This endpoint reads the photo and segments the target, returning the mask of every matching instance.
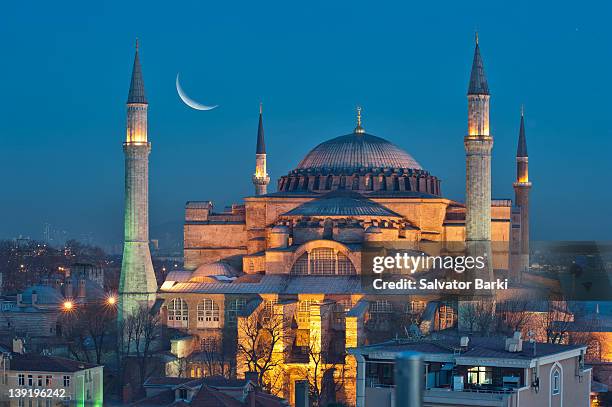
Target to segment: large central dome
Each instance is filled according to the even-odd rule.
[[[352,133],[323,142],[310,151],[301,161],[296,168],[278,180],[278,192],[309,192],[324,193],[337,190],[349,190],[364,194],[379,193],[390,193],[408,196],[440,195],[440,180],[422,168],[412,156],[392,143],[382,138],[366,133],[361,122],[361,108],[357,109],[357,125]]]
[[[310,151],[298,165],[297,170],[312,170],[352,172],[366,170],[383,169],[411,169],[418,170],[422,168],[416,160],[406,152],[385,139],[365,133],[352,133],[323,142]]]

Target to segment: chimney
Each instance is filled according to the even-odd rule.
[[[65,283],[64,296],[67,298],[72,298],[73,296],[72,281],[69,277],[69,279],[67,279]]]
[[[309,382],[306,380],[295,381],[295,407],[309,407]]]
[[[34,306],[37,304],[37,293],[34,289],[31,294],[31,305]]]
[[[469,344],[469,337],[467,336],[462,336],[460,339],[460,347],[463,348],[467,348]]]
[[[78,297],[81,298],[85,298],[86,296],[86,291],[85,280],[84,278],[80,278],[78,282]]]
[[[2,364],[1,369],[2,367],[3,371],[10,371],[11,359],[11,355],[8,353],[3,353],[2,356]]]
[[[509,338],[506,338],[505,345],[505,349],[507,352],[511,352],[513,353],[522,351],[522,345],[523,341],[521,337],[521,332],[519,331],[515,331],[517,332],[514,332],[513,336]]]
[[[21,338],[13,338],[13,352],[19,354],[23,354],[25,349],[24,348],[24,340]]]

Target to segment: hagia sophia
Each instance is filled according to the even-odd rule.
[[[273,344],[274,366],[264,374],[279,377],[273,391],[293,402],[294,385],[315,362],[313,354],[324,354],[331,375],[351,378],[336,395],[338,400],[354,400],[356,364],[347,349],[411,333],[421,335],[458,326],[458,308],[455,300],[433,296],[377,296],[365,294],[360,281],[363,245],[372,242],[495,242],[498,253],[492,266],[492,273],[522,273],[529,265],[529,195],[528,158],[523,114],[521,112],[516,161],[515,200],[491,198],[491,153],[494,139],[489,120],[490,93],[477,39],[467,91],[468,115],[466,135],[456,135],[457,154],[466,153],[466,203],[444,197],[440,178],[391,141],[368,132],[359,107],[355,123],[347,129],[348,133],[323,142],[308,152],[295,168],[277,180],[274,192],[269,187],[263,113],[260,107],[255,152],[254,193],[224,212],[215,212],[212,201],[189,201],[185,208],[184,235],[184,270],[171,271],[158,289],[148,247],[148,157],[151,145],[147,137],[147,102],[137,48],[128,100],[127,136],[124,146],[126,161],[126,194],[125,241],[120,290],[120,313],[124,319],[143,301],[157,304],[165,327],[183,333],[171,342],[175,357],[187,360],[185,370],[193,378],[211,373],[202,352],[232,350],[230,363],[240,378],[253,367],[236,351],[249,337],[244,325],[252,318],[265,312],[264,322],[280,317],[281,338]]]

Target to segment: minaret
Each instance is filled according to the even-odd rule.
[[[513,185],[515,192],[515,204],[520,208],[521,236],[521,242],[519,254],[519,271],[527,271],[529,267],[529,194],[531,186],[531,182],[529,182],[528,169],[528,158],[526,138],[524,124],[524,109],[521,107],[521,117],[518,144],[516,157],[517,171],[517,176],[516,181]]]
[[[145,96],[144,84],[139,59],[138,44],[137,40],[131,81],[127,103],[127,128],[126,141],[122,144],[125,156],[125,208],[124,231],[124,247],[119,288],[119,310],[118,317],[120,321],[133,314],[140,305],[150,305],[154,302],[157,289],[157,284],[150,253],[149,246],[148,201],[148,157],[151,149],[151,145],[147,137],[147,115],[148,103]]]
[[[267,186],[270,182],[270,178],[267,172],[267,158],[265,146],[262,111],[263,111],[262,105],[260,102],[259,117],[259,123],[257,136],[256,157],[256,165],[255,172],[252,177],[252,181],[255,187],[255,195],[262,195],[267,193]]]
[[[490,96],[482,59],[479,51],[478,35],[476,34],[476,41],[468,92],[468,134],[463,138],[466,152],[466,241],[491,241],[491,152],[493,145],[493,139],[490,134],[489,123],[489,104]]]

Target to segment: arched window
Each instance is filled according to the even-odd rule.
[[[400,189],[399,182],[399,178],[397,176],[393,176],[393,190],[395,191],[399,191]]]
[[[212,300],[207,297],[198,303],[197,308],[197,326],[200,328],[220,328],[220,321],[219,308],[217,304]]]
[[[352,263],[348,257],[342,253],[338,253],[337,256],[337,273],[335,274],[346,275],[355,274],[355,270]]]
[[[552,374],[551,387],[551,391],[552,395],[559,395],[561,391],[561,374],[559,369],[555,368]]]
[[[295,262],[291,270],[291,274],[336,275],[353,275],[357,273],[352,262],[346,255],[331,248],[315,248],[309,252],[302,254]]]
[[[187,302],[180,298],[173,298],[170,302],[167,308],[168,314],[168,326],[175,327],[188,327],[188,307]]]
[[[325,189],[327,190],[331,190],[332,188],[333,179],[332,175],[328,175],[326,181]]]

